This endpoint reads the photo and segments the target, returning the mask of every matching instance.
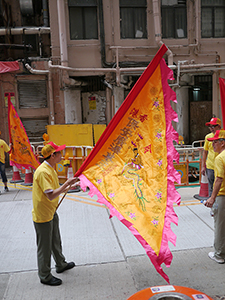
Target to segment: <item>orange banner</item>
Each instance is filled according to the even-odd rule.
[[[15,166],[20,169],[23,167],[27,169],[30,167],[34,169],[36,169],[39,165],[39,163],[36,158],[32,150],[30,143],[23,125],[14,107],[11,102],[10,98],[10,94],[8,97],[8,116],[9,136],[11,145],[10,160],[10,165]]]

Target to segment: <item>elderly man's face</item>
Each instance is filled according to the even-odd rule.
[[[216,125],[210,125],[209,127],[211,132],[215,134],[216,131],[220,129],[220,127],[217,123]]]

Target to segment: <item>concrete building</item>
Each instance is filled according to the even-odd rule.
[[[179,118],[179,123],[174,125],[179,134],[183,136],[186,144],[202,139],[208,131],[205,124],[213,115],[222,118],[220,104],[219,77],[225,77],[225,0],[68,0],[2,0],[0,8],[2,17],[0,32],[0,61],[18,60],[20,65],[19,71],[0,74],[0,104],[2,108],[0,112],[2,137],[8,140],[6,96],[11,92],[15,107],[32,141],[40,139],[47,124],[79,124],[83,123],[108,124],[137,80],[163,43],[169,48],[164,58],[174,73],[174,81],[170,82],[171,87],[176,91],[178,103],[174,106]]]

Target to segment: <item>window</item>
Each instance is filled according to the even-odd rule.
[[[120,25],[121,39],[140,39],[147,38],[147,27],[146,6],[147,8],[146,0],[120,0]]]
[[[201,22],[202,38],[209,38],[213,37],[216,38],[225,37],[225,0],[202,0],[201,3]]]
[[[97,0],[70,0],[68,1],[69,9],[70,34],[70,39],[73,40],[81,40],[94,39],[98,39],[98,33],[97,10]]]
[[[163,0],[161,1],[162,5],[161,9],[162,21],[162,37],[165,38],[174,38],[178,39],[183,38],[187,38],[187,19],[186,4],[186,0]]]

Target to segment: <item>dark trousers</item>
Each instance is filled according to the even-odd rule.
[[[214,170],[210,169],[207,169],[206,167],[206,172],[208,180],[208,190],[209,196],[210,198],[213,190],[214,178]]]
[[[65,267],[67,263],[66,263],[64,255],[62,253],[62,249],[60,233],[59,228],[59,219],[57,214],[55,213],[54,217],[50,222],[42,223],[38,223],[34,222],[34,225],[36,233],[37,251],[38,273],[40,279],[44,281],[48,281],[52,278],[51,269],[51,256],[52,254],[56,264],[56,270],[59,270]]]
[[[0,171],[3,183],[6,183],[7,181],[7,179],[5,171],[5,164],[1,162],[0,163]]]
[[[221,196],[217,196],[213,206],[214,210],[214,243],[215,253],[215,257],[225,259],[225,195],[219,195]]]

